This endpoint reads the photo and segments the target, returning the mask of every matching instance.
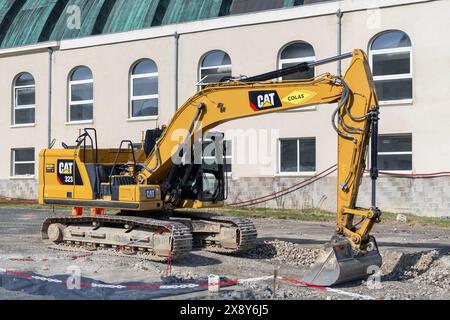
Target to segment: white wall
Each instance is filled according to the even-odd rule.
[[[246,15],[151,29],[123,34],[100,36],[61,42],[62,50],[56,50],[54,55],[52,132],[58,147],[62,141],[73,145],[79,128],[95,125],[99,132],[99,142],[102,147],[116,147],[123,138],[139,142],[143,131],[169,122],[174,110],[173,98],[174,90],[174,40],[170,30],[186,29],[179,40],[179,104],[196,92],[199,59],[208,51],[218,49],[226,51],[232,59],[234,75],[252,75],[276,69],[279,50],[289,42],[297,40],[307,41],[314,46],[317,58],[329,57],[336,54],[336,19],[333,9],[358,7],[371,1],[344,1],[292,9],[273,11],[247,15],[248,19],[258,19],[253,25],[220,27],[220,23],[224,25],[246,20]],[[447,17],[450,7],[450,1],[433,1],[395,7],[387,7],[380,10],[381,23],[376,29],[367,26],[368,15],[366,11],[345,12],[343,19],[343,52],[358,48],[366,49],[371,38],[380,31],[399,28],[410,36],[413,46],[414,100],[412,105],[382,107],[381,133],[413,132],[413,169],[417,172],[427,172],[450,170],[450,148],[445,141],[450,132],[448,128],[450,92],[450,81],[445,71],[450,68],[450,44],[446,41],[450,23]],[[10,148],[35,146],[37,152],[47,144],[47,108],[48,54],[44,52],[3,57],[0,51],[0,109],[3,115],[0,119],[1,148],[0,159],[0,179],[8,179],[10,174]],[[316,137],[318,172],[336,162],[336,136],[330,124],[333,106],[318,106],[316,111],[300,111],[240,120],[221,126],[221,130],[241,128],[265,128],[278,129],[281,137]],[[129,93],[129,71],[132,64],[142,58],[151,58],[157,63],[159,70],[159,105],[160,115],[157,120],[132,122],[128,121]],[[92,123],[77,125],[67,125],[67,81],[70,70],[79,65],[88,66],[94,74],[94,119]],[[10,128],[11,100],[11,84],[15,75],[23,71],[31,72],[35,78],[37,86],[36,126],[28,128]],[[260,167],[253,165],[234,165],[233,178],[276,174],[277,156],[273,151],[272,158],[273,169],[261,173]],[[318,67],[317,74],[336,71],[336,64]],[[265,15],[268,20],[285,15],[281,22],[263,23]],[[300,16],[305,12],[315,16],[296,19],[293,14]],[[276,148],[276,141],[272,139],[272,148]],[[136,41],[126,41],[139,35]],[[114,43],[101,43],[106,40]]]
[[[45,52],[15,56],[6,58],[0,58],[0,139],[0,179],[9,179],[11,174],[11,148],[25,148],[34,147],[36,163],[38,158],[39,150],[47,146],[48,84],[48,54]],[[23,72],[28,72],[34,76],[36,87],[36,103],[35,116],[36,124],[29,127],[16,127],[12,126],[13,83],[16,76]]]

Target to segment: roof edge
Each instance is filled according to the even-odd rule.
[[[4,57],[20,55],[47,51],[48,49],[59,50],[60,48],[60,41],[46,41],[48,42],[43,42],[41,43],[24,46],[10,48],[0,49],[0,58]]]
[[[309,18],[328,15],[335,15],[339,9],[342,13],[369,10],[430,2],[442,0],[379,0],[375,6],[372,0],[367,0],[351,1],[342,0],[338,1],[332,1],[285,8],[280,8],[269,10],[213,18],[176,24],[172,24],[124,32],[98,35],[74,39],[62,40],[60,50],[65,50],[106,45],[171,36],[178,33],[178,35],[237,27],[286,21]]]

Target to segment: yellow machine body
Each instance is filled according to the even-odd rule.
[[[339,103],[343,97],[343,85],[336,80],[339,78],[327,73],[308,81],[303,80],[249,83],[237,81],[209,85],[189,99],[175,114],[157,142],[157,147],[146,157],[142,150],[134,150],[136,162],[145,164],[143,169],[135,172],[136,181],[135,185],[120,185],[117,199],[106,196],[96,199],[93,195],[93,187],[88,168],[94,164],[92,152],[88,149],[54,149],[44,150],[40,153],[39,184],[39,204],[110,208],[137,211],[160,210],[164,207],[164,201],[161,197],[160,186],[173,166],[172,157],[181,143],[177,129],[190,129],[187,137],[193,144],[195,132],[205,132],[223,123],[237,119],[301,108],[313,105],[334,104]],[[361,119],[355,121],[343,109],[338,111],[342,121],[337,125],[342,132],[349,131],[348,127],[354,128],[348,134],[352,139],[338,135],[337,231],[346,235],[356,247],[366,240],[374,222],[379,216],[371,209],[361,209],[355,208],[358,191],[365,168],[365,158],[370,136],[369,119],[362,117],[378,107],[374,84],[366,54],[361,50],[355,50],[347,71],[343,79],[350,90],[351,96],[345,107]],[[108,167],[113,166],[116,154],[118,165],[132,162],[132,153],[128,150],[120,152],[116,149],[98,149],[96,163]],[[180,199],[175,206],[181,208],[196,208],[217,207],[223,205],[223,201],[211,202],[188,199]],[[69,174],[63,175],[68,181],[61,181],[61,163],[73,164]],[[358,229],[353,228],[353,219],[356,215],[365,219]],[[109,184],[110,176],[100,183],[106,188]],[[136,170],[131,165],[131,171]]]
[[[50,205],[63,205],[75,207],[110,208],[147,214],[163,209],[219,207],[223,205],[223,190],[218,187],[209,193],[210,200],[198,192],[199,175],[204,173],[197,165],[182,166],[174,164],[173,159],[186,143],[194,146],[196,137],[228,121],[317,105],[326,105],[335,108],[333,123],[338,135],[337,142],[338,165],[337,184],[337,209],[336,242],[341,244],[333,246],[340,266],[352,272],[335,272],[323,283],[334,283],[350,278],[367,274],[363,267],[371,263],[381,265],[381,258],[375,249],[377,243],[369,234],[374,224],[379,221],[381,212],[374,204],[368,209],[356,207],[357,196],[366,164],[366,157],[374,123],[378,121],[378,103],[373,80],[366,54],[358,49],[347,55],[352,58],[344,77],[337,76],[327,73],[310,80],[274,81],[239,79],[208,85],[185,102],[177,111],[170,122],[158,136],[149,152],[131,147],[125,150],[120,149],[97,149],[92,142],[91,148],[82,147],[80,142],[75,149],[42,150],[40,154],[39,179],[39,203]],[[204,243],[213,243],[215,237],[199,236]],[[358,264],[349,263],[364,254],[368,258]],[[207,223],[198,228],[199,234],[209,228]],[[222,244],[231,243],[224,233]],[[231,228],[233,234],[241,227]],[[180,137],[179,130],[184,130],[185,134]],[[220,181],[227,180],[218,174]],[[58,230],[58,225],[51,230]]]
[[[163,206],[161,196],[159,185],[123,185],[119,186],[118,197],[114,201],[110,195],[100,199],[94,199],[92,179],[89,174],[88,168],[93,165],[92,158],[89,152],[79,149],[45,149],[40,152],[39,161],[39,203],[50,205],[62,205],[75,207],[106,208],[135,211],[161,210]],[[117,153],[118,149],[99,149],[97,163],[109,167],[113,166],[114,159]],[[132,160],[130,153],[119,153],[119,163],[126,163]],[[143,151],[135,151],[138,160],[145,161],[145,156]],[[109,188],[109,182],[102,182],[103,187]]]

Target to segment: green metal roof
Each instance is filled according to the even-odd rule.
[[[1,2],[0,3],[0,21],[4,21],[3,20],[8,12],[11,8],[11,7],[14,3],[14,0],[5,0]]]
[[[25,1],[15,0],[19,4],[14,4],[10,7],[15,9],[14,16],[10,16],[8,11],[5,17],[10,19],[5,33],[2,40],[1,47],[12,47],[25,45],[39,42],[40,36],[44,31],[45,24],[51,17],[51,13],[57,2],[57,0],[41,0]],[[20,6],[20,10],[17,10],[17,6]]]
[[[56,40],[77,38],[91,35],[96,33],[95,25],[103,6],[105,5],[105,0],[96,0],[92,1],[80,0],[68,0],[62,13],[57,20],[49,37],[48,40]],[[74,25],[72,6],[77,6],[80,10],[80,30],[72,26]],[[72,24],[70,29],[67,24],[68,22]]]
[[[158,26],[212,18],[234,14],[233,8],[237,12],[242,12],[242,7],[249,12],[273,8],[290,7],[304,4],[304,0],[266,0],[268,5],[261,7],[261,0],[0,0],[0,48],[7,48],[28,45],[46,41],[78,38],[93,35],[128,31]],[[80,16],[80,29],[69,27],[73,21],[74,13],[73,8],[79,8]]]
[[[108,33],[121,32],[145,28],[151,27],[153,19],[157,10],[160,1],[148,0],[137,1],[121,0],[117,0],[113,8],[103,29],[102,33]]]
[[[201,0],[192,0],[190,1],[176,0],[174,1],[170,1],[169,5],[163,19],[162,24],[170,24],[191,21],[205,19],[212,17],[218,17],[222,4],[222,0],[211,0],[207,1]]]

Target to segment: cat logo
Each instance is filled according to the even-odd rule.
[[[277,92],[275,91],[251,91],[249,93],[250,107],[255,111],[260,111],[268,109],[281,107],[282,105],[281,101]]]
[[[301,91],[295,91],[291,93],[282,100],[283,102],[294,105],[302,105],[304,104],[312,98],[317,95],[317,93],[309,91],[303,90]]]
[[[73,171],[73,162],[71,161],[62,161],[58,163],[58,173],[64,175],[72,175]]]
[[[79,171],[75,165],[73,160],[58,160],[57,165],[57,180],[59,184],[64,185],[82,185],[82,179],[81,179]]]

